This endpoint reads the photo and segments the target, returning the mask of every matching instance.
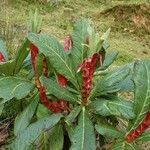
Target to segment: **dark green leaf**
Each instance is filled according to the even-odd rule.
[[[46,117],[50,115],[51,113],[44,105],[40,104],[39,103],[36,113],[36,115],[38,119],[43,119],[41,118]]]
[[[93,111],[97,114],[99,114],[103,116],[110,116],[112,115],[125,118],[128,119],[133,119],[135,116],[133,112],[133,104],[131,102],[123,100],[121,100],[116,97],[117,98],[109,99],[110,100],[103,99],[99,99],[94,101],[89,105]]]
[[[63,149],[64,137],[63,132],[63,128],[61,124],[60,124],[56,126],[50,131],[49,139],[48,144],[49,142],[49,149],[52,150],[62,150]]]
[[[114,51],[106,53],[105,59],[103,63],[103,66],[99,69],[103,69],[104,70],[108,68],[115,60],[118,54],[118,51]]]
[[[0,98],[4,99],[3,100],[2,103],[4,103],[15,97],[15,98],[20,99],[24,98],[25,97],[33,90],[34,86],[31,82],[25,79],[16,77],[0,77]]]
[[[41,76],[43,72],[43,62],[42,64],[43,59],[43,55],[41,54],[39,54],[36,58],[35,62],[36,68],[36,73],[39,75],[37,76]]]
[[[53,93],[53,96],[54,94],[57,98],[66,100],[67,101],[76,102],[78,101],[78,97],[74,94],[73,94],[67,90],[63,87],[62,87],[57,83],[51,79],[49,79],[45,77],[41,77],[41,80],[43,84],[46,88],[48,91],[48,92]]]
[[[28,46],[29,48],[29,42],[27,38],[26,37],[19,48],[18,47],[17,53],[15,57],[14,72],[15,74],[18,73],[22,66],[23,62],[29,53]]]
[[[149,111],[150,103],[150,62],[149,60],[145,61],[140,61],[136,63],[135,62],[134,71],[134,78],[133,78],[135,86],[134,106],[134,111],[136,115],[136,117],[132,120],[130,121],[129,126],[128,132],[132,131],[134,129],[142,122],[145,117],[146,113]]]
[[[91,100],[95,97],[109,93],[113,93],[121,90],[120,87],[120,83],[122,83],[126,78],[129,75],[130,67],[126,66],[122,66],[124,67],[121,67],[110,72],[103,77],[100,76],[93,89],[91,93],[90,98]]]
[[[26,148],[36,140],[40,135],[41,134],[45,131],[46,131],[53,127],[59,122],[62,117],[62,115],[60,114],[54,114],[49,117],[46,117],[34,123],[33,123],[29,126],[23,131],[19,134],[17,136],[12,145],[12,149],[15,150],[25,150],[25,148]]]
[[[74,133],[76,125],[74,124],[69,124],[71,125],[65,124],[65,127],[68,134],[70,140],[72,141],[72,140]]]
[[[22,113],[17,116],[15,120],[14,127],[14,134],[17,135],[27,127],[30,123],[31,119],[33,116],[37,107],[39,98],[38,98],[39,96],[37,95],[31,98],[31,102]]]
[[[81,107],[79,106],[77,106],[74,108],[73,109],[70,113],[66,118],[65,121],[67,124],[71,124],[74,120],[79,114],[81,110]]]
[[[87,52],[85,48],[86,41],[89,37],[89,36],[91,33],[91,28],[89,22],[83,19],[81,20],[80,20],[75,24],[74,29],[74,30],[71,35],[72,44],[71,53],[71,57],[73,61],[75,69],[77,70],[78,65],[83,61],[85,57]]]
[[[2,113],[3,112],[4,104],[0,104],[0,117]]]
[[[95,137],[93,124],[92,123],[88,116],[88,115],[84,107],[83,108],[81,114],[80,113],[78,124],[76,128],[75,129],[74,134],[71,140],[72,140],[72,145],[70,149],[71,150],[95,150],[96,148]]]
[[[38,150],[36,149],[41,150],[61,150],[63,149],[64,137],[63,132],[63,128],[61,124],[59,124],[53,127],[53,128],[46,132],[43,132],[36,140],[33,145],[35,145],[34,150]]]
[[[8,76],[11,75],[13,75],[14,71],[14,68],[15,60],[11,60],[6,62],[0,63],[0,74],[4,74]]]
[[[106,124],[99,123],[98,125],[95,125],[95,128],[98,133],[104,136],[107,136],[109,138],[123,138],[124,136],[125,135],[121,132],[117,130],[117,129],[110,125]]]

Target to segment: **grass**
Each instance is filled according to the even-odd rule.
[[[0,25],[1,29],[2,29],[5,23],[10,24],[14,27],[16,31],[15,33],[18,34],[17,39],[22,39],[25,35],[27,31],[27,23],[29,12],[35,10],[37,7],[43,19],[42,31],[55,36],[56,37],[61,40],[71,31],[73,25],[76,20],[82,17],[90,19],[92,23],[95,28],[95,30],[101,34],[106,31],[110,26],[112,30],[109,41],[110,39],[111,48],[120,51],[117,62],[118,64],[122,64],[126,62],[129,62],[135,59],[148,58],[150,57],[150,53],[149,48],[150,44],[149,40],[150,36],[150,32],[146,29],[146,25],[141,24],[141,27],[136,27],[139,26],[132,21],[132,16],[137,15],[141,15],[145,17],[150,22],[150,15],[149,11],[150,6],[149,4],[149,0],[90,0],[86,0],[82,1],[78,0],[74,1],[75,0],[63,0],[57,5],[50,3],[45,4],[41,2],[35,2],[27,0],[16,0],[10,1],[11,0],[6,0],[0,4],[2,9],[0,11],[0,21],[1,21]]]

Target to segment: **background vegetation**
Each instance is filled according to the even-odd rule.
[[[148,58],[150,55],[149,47],[150,45],[150,8],[150,0],[1,0],[3,1],[0,5],[0,36],[8,41],[7,46],[12,48],[16,47],[19,40],[21,40],[28,30],[27,25],[29,22],[29,12],[38,8],[39,12],[43,19],[42,27],[42,31],[53,35],[62,40],[68,34],[71,29],[74,22],[78,19],[82,17],[87,18],[91,20],[95,27],[97,32],[101,33],[105,31],[111,26],[111,32],[110,41],[111,47],[116,49],[120,51],[117,63],[120,64],[131,61],[135,59]],[[12,50],[12,55],[14,52]]]
[[[13,56],[15,53],[15,49],[18,45],[19,41],[21,41],[29,30],[30,12],[38,8],[39,12],[43,19],[42,26],[42,32],[46,32],[55,36],[63,42],[64,37],[71,31],[72,27],[76,20],[83,17],[90,19],[97,32],[102,33],[111,27],[111,32],[109,40],[112,48],[116,49],[120,52],[117,60],[116,65],[125,64],[123,63],[134,61],[132,60],[137,59],[150,58],[150,12],[150,0],[87,0],[1,0],[0,7],[0,38],[5,39],[8,49]],[[0,124],[0,131],[2,136],[0,136],[0,144],[8,136],[7,131],[8,124],[3,124],[4,120]],[[11,116],[15,110],[15,108],[21,108],[20,104],[11,107],[6,113],[7,117],[4,116],[2,117],[8,119],[8,116],[12,117]]]

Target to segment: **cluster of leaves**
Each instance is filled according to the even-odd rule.
[[[114,50],[107,52],[109,45],[107,41],[110,29],[101,37],[93,31],[88,21],[84,20],[79,20],[75,25],[73,31],[69,36],[69,42],[64,46],[69,46],[69,49],[66,53],[63,46],[53,37],[42,33],[38,34],[34,33],[29,33],[20,47],[14,59],[9,59],[9,55],[1,43],[0,52],[3,56],[3,62],[0,63],[0,113],[5,107],[5,103],[9,103],[12,99],[18,101],[25,101],[25,107],[21,113],[15,118],[14,127],[14,133],[15,137],[9,149],[20,150],[29,150],[42,149],[60,150],[64,149],[77,150],[96,150],[96,147],[102,147],[107,143],[111,143],[110,150],[136,150],[141,149],[138,144],[139,141],[150,141],[150,129],[148,129],[150,122],[150,118],[145,116],[149,112],[150,102],[150,60],[138,61],[118,67],[112,70],[110,66],[116,59],[118,52]],[[34,73],[33,60],[30,61],[29,48],[32,43],[38,50],[34,63],[36,67],[36,74],[41,85],[45,88],[46,100],[50,103],[58,102],[62,99],[67,102],[68,109],[60,112],[56,112],[42,104],[40,95],[37,84],[34,84],[33,79]],[[127,100],[119,95],[124,92],[130,92],[134,94],[134,100]],[[47,69],[46,77],[43,72],[42,60],[43,56],[46,61]],[[58,75],[61,75],[63,81],[67,82],[64,87],[58,83]],[[146,127],[138,128],[146,119]],[[125,125],[120,125],[122,121]],[[138,137],[136,131],[138,129]]]

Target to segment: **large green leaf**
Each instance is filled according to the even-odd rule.
[[[33,90],[34,86],[31,82],[25,79],[16,77],[11,77],[11,76],[9,77],[0,77],[0,98],[4,99],[3,100],[2,103],[4,103],[9,100],[13,98],[21,99],[25,97]]]
[[[94,101],[89,105],[93,111],[97,114],[99,114],[103,116],[111,116],[111,115],[120,117],[123,118],[121,117],[128,119],[132,119],[136,116],[135,115],[133,112],[133,104],[131,102],[123,100],[121,100],[117,98],[113,98],[111,99],[107,99],[109,100],[103,99],[99,99]]]
[[[13,75],[14,71],[14,67],[15,61],[14,59],[12,60],[10,60],[6,62],[0,63],[0,74],[4,74],[8,76],[11,75]]]
[[[78,116],[81,110],[81,107],[79,106],[74,107],[73,109],[67,117],[66,117],[65,121],[69,126],[73,121],[74,123],[75,118]]]
[[[56,96],[57,98],[66,100],[67,101],[76,102],[78,101],[78,97],[74,94],[73,94],[66,89],[67,88],[62,87],[56,82],[51,79],[49,79],[45,77],[43,77],[42,75],[41,80],[43,84],[46,88],[48,92],[49,92]]]
[[[43,104],[39,104],[37,108],[36,115],[38,119],[42,119],[42,118],[50,115],[51,114],[53,113],[47,109]]]
[[[49,141],[49,146],[50,148],[48,149],[53,150],[62,150],[63,148],[64,141],[63,128],[61,124],[60,124],[56,126],[50,131],[49,139],[48,143]]]
[[[117,142],[119,143],[115,143],[110,149],[111,150],[142,150],[137,146],[129,143],[123,142]]]
[[[27,127],[30,123],[31,119],[33,116],[37,107],[39,98],[38,98],[39,96],[37,95],[31,98],[31,102],[22,113],[17,116],[15,120],[14,127],[14,134],[17,135]]]
[[[136,117],[132,120],[130,121],[129,126],[128,132],[132,131],[134,129],[142,122],[145,117],[146,113],[149,111],[150,105],[150,61],[148,60],[144,60],[146,61],[140,61],[135,64],[134,69],[134,80],[135,88],[134,105],[134,111],[136,115]]]
[[[12,75],[18,73],[22,66],[23,62],[27,56],[29,52],[29,50],[27,49],[29,45],[29,43],[28,39],[25,39],[22,43],[22,45],[18,48],[17,53],[14,59],[7,61],[3,63],[0,63],[0,74],[4,74],[8,76],[8,75]],[[6,53],[5,55],[7,55]]]
[[[85,57],[87,52],[85,48],[86,41],[89,37],[89,36],[91,33],[91,28],[89,22],[83,19],[81,20],[80,20],[75,24],[74,29],[71,35],[72,44],[71,53],[71,57],[73,61],[75,69],[77,70],[77,66],[78,67],[80,63],[82,63]]]
[[[106,124],[99,123],[98,125],[95,125],[95,128],[98,133],[104,136],[107,136],[109,138],[123,138],[124,137],[124,133],[123,133],[119,131],[114,127],[110,125]]]
[[[113,93],[121,90],[120,83],[122,83],[122,81],[126,79],[126,78],[129,74],[130,68],[129,66],[124,66],[122,67],[121,67],[110,72],[103,77],[100,76],[98,80],[94,86],[93,90],[91,92],[90,98],[91,100],[95,97],[102,95],[104,95],[108,93]]]
[[[135,140],[139,142],[140,141],[145,142],[149,142],[150,140],[150,128],[146,129],[148,130],[145,130],[143,134],[139,136],[139,137]]]
[[[62,115],[60,114],[54,114],[48,117],[46,117],[34,123],[33,123],[29,126],[23,131],[18,134],[16,138],[12,144],[12,149],[15,150],[24,150],[40,136],[43,132],[48,130],[53,127],[59,122],[62,117]]]
[[[53,128],[46,132],[43,132],[36,140],[33,145],[35,145],[34,150],[38,150],[36,149],[41,150],[62,150],[63,148],[64,141],[63,128],[61,124],[59,124],[53,127]]]
[[[72,82],[77,89],[79,88],[78,84],[76,79],[74,70],[72,68],[69,58],[64,51],[63,46],[54,38],[45,34],[35,35],[37,34],[31,33],[29,34],[28,35],[28,39],[38,47],[40,52],[44,54],[45,56],[49,57],[50,62],[53,67],[57,70],[57,72],[65,76],[68,80]]]
[[[29,46],[29,41],[26,37],[19,48],[18,47],[17,53],[14,59],[15,59],[14,70],[15,75],[17,73],[18,73],[22,66],[23,62],[29,53],[29,48],[28,50]]]
[[[95,150],[96,148],[95,137],[93,124],[92,123],[88,116],[88,115],[84,107],[83,108],[81,114],[80,114],[77,127],[75,129],[74,134],[71,140],[72,140],[72,145],[70,149],[73,150]]]
[[[103,63],[102,67],[100,67],[100,69],[104,69],[103,70],[108,68],[115,60],[118,54],[118,51],[112,51],[107,53],[106,54],[105,59]]]
[[[93,31],[91,38],[90,36],[90,40],[89,47],[90,49],[88,53],[89,53],[89,56],[93,55],[95,53],[99,53],[99,51],[102,55],[102,52],[105,56],[105,51],[108,47],[107,48],[108,44],[107,46],[106,41],[107,40],[110,33],[110,28],[101,36],[103,37],[99,37],[99,35],[94,33]]]

